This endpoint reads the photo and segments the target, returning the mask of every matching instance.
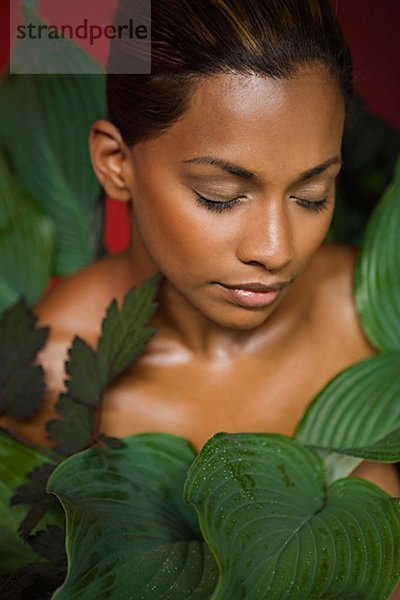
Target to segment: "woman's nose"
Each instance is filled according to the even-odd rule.
[[[261,264],[266,270],[279,273],[290,263],[293,257],[293,230],[286,203],[281,199],[271,200],[271,199],[259,204],[253,211],[249,211],[243,215],[243,221],[240,234],[240,240],[237,247],[237,258],[242,262],[248,264]]]

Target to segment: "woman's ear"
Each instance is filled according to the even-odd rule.
[[[124,143],[118,129],[110,122],[102,119],[94,122],[91,128],[89,136],[89,148],[92,165],[98,179],[108,196],[114,200],[125,201],[129,201],[131,197],[129,182],[129,164],[127,159],[128,153],[128,149]]]

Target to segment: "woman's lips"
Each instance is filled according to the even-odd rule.
[[[276,299],[281,290],[259,291],[247,289],[226,287],[222,284],[218,284],[223,290],[225,294],[233,300],[237,304],[244,307],[253,308],[258,308],[266,306],[272,303]]]

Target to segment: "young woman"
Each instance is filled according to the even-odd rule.
[[[17,428],[19,433],[39,443],[46,443],[44,423],[54,415],[54,403],[63,386],[65,353],[76,333],[96,346],[105,309],[115,296],[120,302],[127,291],[157,272],[162,273],[158,308],[151,323],[160,328],[143,353],[105,394],[102,428],[108,434],[118,436],[147,431],[171,432],[190,439],[198,450],[214,432],[277,432],[292,434],[307,404],[337,372],[375,353],[361,330],[352,295],[352,281],[357,249],[324,243],[334,209],[335,182],[341,168],[341,144],[345,117],[351,103],[352,83],[351,59],[330,3],[326,0],[152,0],[152,75],[108,75],[109,120],[95,122],[90,133],[90,150],[95,173],[109,197],[131,204],[132,241],[128,250],[95,263],[64,282],[35,308],[41,324],[51,326],[50,340],[39,357],[46,370],[48,389],[45,406],[36,419]],[[366,462],[356,472],[398,495],[400,490],[393,468]],[[126,41],[112,48],[112,60],[127,52]],[[120,16],[129,14],[131,0],[120,0]]]

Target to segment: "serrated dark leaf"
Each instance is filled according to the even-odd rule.
[[[1,600],[50,600],[54,592],[64,581],[66,574],[66,564],[56,564],[46,561],[29,564],[8,575],[0,576],[0,596]]]
[[[66,370],[69,377],[66,382],[68,392],[61,395],[56,406],[57,412],[61,418],[47,422],[48,437],[55,443],[55,449],[65,455],[71,455],[87,447],[94,439],[94,429],[95,413],[93,408],[100,405],[104,389],[117,375],[121,373],[141,351],[157,330],[144,326],[155,309],[154,299],[156,295],[159,276],[157,275],[144,282],[140,289],[132,288],[126,295],[120,312],[115,299],[110,304],[102,325],[102,333],[96,353],[81,337],[76,336],[69,351],[69,360],[66,366]],[[120,442],[104,437],[103,442],[114,447],[121,447]]]
[[[13,506],[20,504],[29,504],[31,507],[19,527],[19,532],[22,538],[27,541],[29,535],[34,528],[50,508],[56,504],[55,499],[46,492],[46,486],[49,477],[57,465],[47,463],[36,468],[27,475],[28,482],[19,487],[11,498],[10,505]]]
[[[3,313],[0,318],[0,348],[1,356],[9,354],[10,345],[19,344],[18,354],[22,364],[31,363],[35,358],[39,350],[44,344],[47,338],[49,331],[48,327],[35,328],[37,318],[27,304],[24,299],[20,299],[17,303]]]
[[[36,318],[30,310],[25,300],[21,298],[17,303],[5,311],[0,318],[0,344],[2,344],[5,339],[10,339],[14,334],[17,335],[33,328],[35,324]]]
[[[36,527],[39,522],[51,508],[55,506],[58,503],[50,496],[48,496],[32,506],[18,528],[18,532],[24,541],[28,541],[29,536],[34,528]]]
[[[160,277],[158,274],[146,280],[139,288],[131,288],[125,296],[121,310],[119,312],[115,299],[110,305],[102,324],[102,332],[98,346],[98,359],[99,371],[103,384],[108,384],[123,371],[127,368],[136,356],[142,351],[144,346],[158,329],[145,327],[156,306],[155,299],[157,292],[157,288]]]
[[[48,497],[46,490],[47,481],[51,473],[53,472],[57,465],[48,463],[47,463],[32,470],[27,476],[28,482],[19,487],[16,491],[11,500],[11,505],[24,504],[30,504],[37,503]]]
[[[98,441],[102,442],[103,444],[109,448],[114,449],[122,449],[126,447],[125,443],[122,439],[108,436],[104,434],[100,434],[98,438]]]
[[[42,403],[45,387],[43,369],[39,366],[32,365],[40,348],[44,345],[50,328],[35,328],[36,318],[26,304],[24,300],[20,300],[17,304],[6,311],[0,319],[0,414],[5,414],[19,420],[30,418],[38,409]]]
[[[60,528],[55,525],[48,525],[46,530],[39,530],[36,534],[28,536],[28,542],[36,554],[51,561],[54,564],[66,564],[65,539],[65,532]]]
[[[130,338],[125,340],[125,345],[121,346],[120,350],[116,359],[110,366],[109,375],[109,379],[110,383],[114,379],[128,367],[136,357],[140,355],[149,341],[158,331],[158,329],[153,327],[148,327],[135,331]]]
[[[14,369],[12,377],[8,378],[0,390],[0,413],[19,420],[24,420],[33,416],[41,406],[45,392],[44,371],[40,365]]]
[[[81,337],[77,336],[73,339],[73,343],[68,352],[69,359],[66,365],[66,371],[70,378],[66,382],[67,387],[70,396],[79,402],[92,406],[98,405],[102,396],[102,387],[99,376],[96,357],[96,353]]]
[[[94,424],[94,412],[92,408],[77,402],[66,394],[61,395],[56,405],[56,409],[61,418],[49,421],[46,426],[48,434],[48,438],[55,443],[55,450],[65,455],[70,455],[80,451],[88,445],[92,439]]]
[[[32,587],[43,572],[43,565],[40,563],[33,563],[19,569],[12,573],[0,577],[0,598],[3,600],[25,600],[29,597],[30,600],[36,596],[31,595]]]

